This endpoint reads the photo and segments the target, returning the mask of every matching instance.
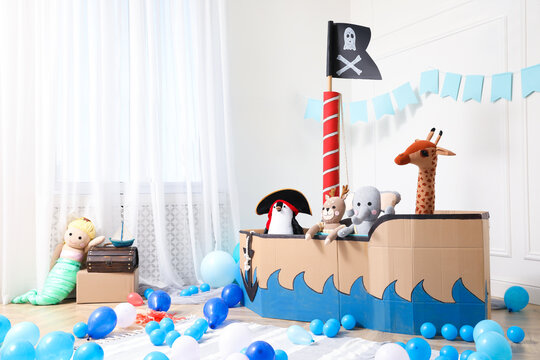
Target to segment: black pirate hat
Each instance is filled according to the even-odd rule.
[[[292,189],[282,189],[269,194],[260,201],[256,208],[256,213],[259,215],[267,214],[272,206],[275,202],[280,200],[285,201],[291,204],[297,209],[299,213],[303,213],[311,215],[311,210],[308,202],[306,198],[303,194],[296,190]]]

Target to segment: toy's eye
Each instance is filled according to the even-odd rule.
[[[283,208],[286,208],[288,206],[284,205],[283,204]]]
[[[82,240],[82,237],[80,236],[77,238],[80,240]]]
[[[357,206],[361,206],[361,203],[359,202],[358,201]]]
[[[421,156],[425,157],[429,157],[427,156],[429,155],[427,150],[421,150]]]
[[[72,236],[72,233],[69,233],[69,236]]]
[[[370,202],[368,202],[368,206],[371,206],[373,204]]]
[[[333,209],[337,208],[335,207],[337,206],[332,206]]]

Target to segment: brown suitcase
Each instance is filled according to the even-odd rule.
[[[89,250],[86,261],[88,272],[103,272],[107,273],[114,272],[124,272],[129,273],[134,272],[138,265],[138,251],[136,247],[128,247],[118,248],[111,246],[104,246],[102,247],[95,247]]]

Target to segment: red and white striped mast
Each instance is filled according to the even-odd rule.
[[[340,108],[341,94],[332,90],[332,76],[328,76],[328,91],[325,91],[323,97],[323,203],[325,195],[329,193],[332,189],[336,189],[333,196],[339,196],[340,173],[339,168],[340,163],[339,148]]]

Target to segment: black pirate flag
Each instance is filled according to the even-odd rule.
[[[327,68],[326,75],[338,78],[367,79],[379,80],[382,79],[381,75],[377,66],[366,50],[371,38],[371,32],[370,28],[352,24],[342,23],[334,23],[329,20],[328,29],[327,54]]]

